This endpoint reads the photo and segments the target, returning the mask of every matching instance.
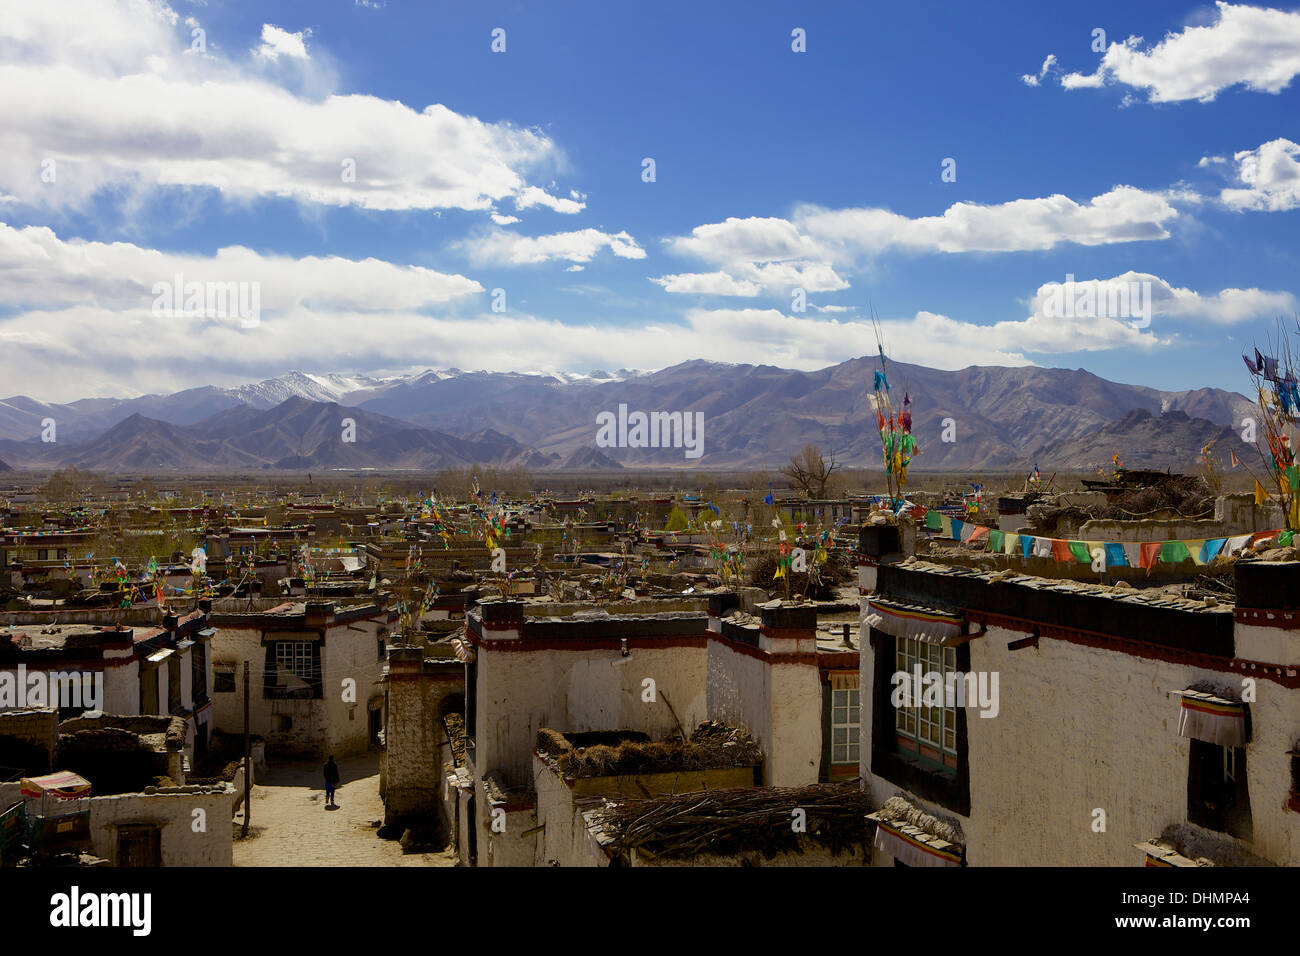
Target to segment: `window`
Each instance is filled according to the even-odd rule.
[[[386,641],[381,637],[377,640],[378,660],[380,661],[384,661],[386,656]]]
[[[214,693],[231,693],[236,691],[236,664],[214,664]]]
[[[957,767],[957,710],[961,700],[948,701],[946,695],[941,706],[898,707],[895,712],[896,741],[901,749],[913,752],[923,761],[949,770]],[[948,685],[948,675],[957,672],[956,649],[909,638],[896,640],[896,670],[911,677],[918,667],[924,679],[932,672],[941,675],[945,689]]]
[[[322,691],[320,645],[318,641],[304,640],[274,640],[267,643],[267,649],[264,697],[268,699],[321,699]]]
[[[940,746],[936,747],[932,738],[923,744],[917,735],[925,718],[925,728],[944,728],[945,710],[940,706],[937,721],[920,712],[922,707],[901,710],[894,707],[897,673],[901,660],[920,659],[923,645],[897,637],[872,626],[864,638],[874,650],[870,676],[872,692],[864,696],[863,705],[872,708],[870,739],[862,741],[870,750],[866,771],[958,815],[970,815],[970,775],[966,707],[958,706],[953,710],[954,732],[951,738],[940,732]],[[969,643],[960,643],[950,649],[936,648],[940,662],[939,670],[949,668],[955,673],[968,674],[971,666]]]
[[[1194,824],[1246,840],[1252,837],[1252,824],[1246,770],[1246,753],[1244,748],[1223,746],[1192,738],[1190,745],[1188,789],[1188,820]]]
[[[282,673],[286,672],[304,680],[310,679],[312,667],[311,642],[287,641],[282,641],[275,644],[276,655],[275,660]]]
[[[833,764],[857,764],[859,760],[860,710],[860,691],[856,688],[850,689],[832,689],[831,760]]]

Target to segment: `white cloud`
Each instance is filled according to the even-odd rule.
[[[796,226],[785,219],[752,217],[748,218],[729,218],[723,222],[696,226],[689,236],[668,240],[669,251],[715,263],[763,262],[822,257],[826,252],[807,236],[801,234]]]
[[[761,292],[784,296],[797,287],[809,292],[835,291],[848,288],[849,284],[836,273],[831,261],[832,251],[801,231],[795,224],[784,219],[768,217],[728,218],[723,222],[697,226],[688,236],[671,238],[665,242],[672,253],[702,260],[719,269],[711,273],[688,273],[654,280],[670,292],[715,294],[750,297]]]
[[[386,263],[334,259],[272,260],[243,249],[228,249],[209,259],[164,254],[123,244],[60,242],[45,229],[0,230],[0,309],[16,309],[18,314],[0,321],[0,393],[25,392],[61,402],[89,395],[168,391],[203,383],[230,384],[302,367],[323,372],[410,368],[414,347],[448,365],[505,370],[536,370],[541,355],[555,369],[626,366],[660,369],[687,357],[808,369],[822,368],[870,350],[875,337],[870,321],[856,316],[819,317],[761,308],[688,310],[681,325],[662,321],[632,327],[599,322],[567,323],[524,314],[489,314],[461,294],[482,291],[472,280]],[[1171,286],[1152,275],[1129,273],[1092,284],[1151,280],[1154,321],[1144,329],[1123,318],[1049,314],[1050,282],[1035,291],[1027,317],[981,325],[925,310],[881,320],[887,353],[897,360],[948,369],[979,365],[1029,365],[1029,355],[1122,349],[1150,351],[1173,340],[1192,322],[1230,324],[1296,307],[1290,294],[1232,289],[1206,295]],[[151,282],[168,281],[173,270],[199,280],[260,280],[263,284],[264,319],[256,329],[201,317],[155,315],[151,309]],[[59,369],[57,373],[32,377],[32,369]],[[442,309],[413,310],[441,302]]]
[[[1167,224],[1180,215],[1169,200],[1199,198],[1192,194],[1150,192],[1127,186],[1119,186],[1082,204],[1062,195],[987,205],[958,202],[938,216],[909,218],[879,207],[830,209],[812,205],[797,207],[792,218],[735,218],[696,227],[689,235],[666,240],[668,251],[706,262],[718,271],[663,276],[653,280],[670,292],[739,296],[786,295],[795,287],[811,292],[839,291],[849,286],[836,269],[856,267],[862,258],[893,250],[918,253],[1008,252],[1045,250],[1067,243],[1089,246],[1168,238]]]
[[[521,221],[518,217],[496,213],[490,213],[490,217],[494,224],[501,226],[517,223]]]
[[[0,323],[0,394],[27,393],[48,401],[67,401],[93,394],[164,392],[193,386],[197,380],[222,386],[280,374],[289,367],[323,372],[383,368],[395,371],[412,368],[412,343],[449,366],[526,371],[545,363],[556,369],[628,366],[660,368],[676,364],[685,356],[735,363],[771,364],[808,370],[826,367],[869,350],[874,338],[869,322],[824,320],[770,309],[691,311],[681,325],[660,322],[645,327],[563,322],[521,314],[481,314],[438,317],[406,312],[313,311],[303,306],[267,318],[256,328],[181,318],[157,318],[146,309],[116,310],[86,305],[32,312]],[[962,368],[971,364],[1032,365],[1023,355],[992,346],[986,330],[927,312],[913,318],[885,321],[886,346],[894,358],[945,368]],[[59,367],[63,374],[32,377],[32,368]],[[114,330],[87,342],[86,328]]]
[[[1042,80],[1058,61],[1054,54],[1049,54],[1044,60],[1039,72],[1035,75],[1031,74],[1022,75],[1021,79],[1024,84],[1028,86],[1035,87],[1039,86]]]
[[[801,232],[825,247],[834,247],[848,253],[877,252],[892,247],[914,251],[959,253],[1046,250],[1067,242],[1087,246],[1168,238],[1166,224],[1179,216],[1177,211],[1163,196],[1129,186],[1118,186],[1082,204],[1060,194],[1042,198],[1019,199],[993,206],[960,201],[947,209],[942,215],[912,219],[878,208],[829,210],[812,205],[798,208],[793,220]]]
[[[1119,327],[1146,328],[1163,333],[1186,330],[1189,323],[1231,325],[1296,310],[1297,298],[1287,291],[1229,288],[1209,295],[1173,285],[1153,274],[1130,271],[1107,279],[1072,279],[1044,283],[1030,300],[1032,314],[1029,322],[1038,330],[1042,341],[1051,345],[1032,350],[1063,351],[1075,340],[1099,343],[1097,347],[1105,348],[1141,343],[1129,339]]]
[[[1285,211],[1300,207],[1300,144],[1280,137],[1253,150],[1235,152],[1236,176],[1244,187],[1224,189],[1219,198],[1228,206],[1240,210]]]
[[[421,110],[375,96],[334,93],[330,68],[296,56],[301,37],[268,25],[262,40],[281,61],[297,65],[291,78],[279,77],[265,56],[251,54],[242,62],[222,57],[210,36],[206,52],[192,49],[190,31],[161,0],[63,0],[59,3],[9,4],[0,22],[0,188],[30,204],[68,208],[108,188],[125,192],[181,187],[209,187],[230,198],[285,197],[304,202],[385,210],[454,208],[491,211],[504,198],[568,209],[573,200],[553,199],[527,181],[533,172],[552,171],[564,160],[553,142],[542,133],[502,122],[490,124],[435,103]],[[43,182],[40,173],[45,158],[57,161],[56,182]],[[284,82],[296,82],[311,95],[288,88]],[[350,165],[355,163],[355,181],[346,181]]]
[[[121,242],[109,243],[63,240],[46,227],[14,228],[0,222],[0,309],[72,306],[148,311],[153,305],[155,283],[172,283],[179,273],[185,282],[236,282],[259,283],[261,307],[272,314],[300,308],[368,311],[413,310],[446,303],[484,290],[479,283],[464,276],[437,272],[423,267],[393,264],[376,259],[350,260],[335,256],[298,258],[267,256],[239,246],[222,248],[213,256],[167,253]],[[13,332],[13,323],[0,319],[0,332]]]
[[[687,316],[692,332],[704,339],[730,343],[727,361],[748,362],[804,369],[822,368],[874,348],[875,333],[871,322],[862,319],[830,320],[787,314],[777,309],[740,309],[736,310],[692,310]],[[1002,323],[1003,328],[975,325],[923,310],[908,318],[887,318],[880,321],[886,352],[895,360],[945,369],[957,369],[975,365],[1019,366],[1034,364],[1023,354],[1027,347],[1014,332],[1022,330],[1025,323]]]
[[[574,198],[564,198],[552,196],[540,188],[533,186],[527,186],[513,198],[517,209],[522,210],[540,205],[560,213],[569,214],[575,214],[586,208],[584,202],[578,201]]]
[[[528,237],[504,230],[496,230],[475,238],[467,239],[455,244],[475,263],[481,265],[526,265],[558,260],[582,263],[588,262],[601,250],[607,248],[617,257],[629,259],[643,259],[647,254],[626,231],[613,234],[591,228],[581,230],[533,237]]]
[[[757,283],[737,279],[724,272],[690,273],[652,277],[651,281],[659,285],[671,293],[748,297],[757,296],[762,290]]]
[[[1147,91],[1149,102],[1212,101],[1223,90],[1240,84],[1253,91],[1276,94],[1287,87],[1300,71],[1300,12],[1230,4],[1219,0],[1217,20],[1207,26],[1189,26],[1179,33],[1169,33],[1155,46],[1144,50],[1141,37],[1130,37],[1123,43],[1111,43],[1094,74],[1070,73],[1061,78],[1066,89],[1093,88],[1113,83]]]
[[[276,60],[282,55],[294,59],[310,59],[305,42],[311,34],[310,28],[298,33],[292,33],[270,24],[263,24],[261,36],[261,45],[255,50],[255,54],[267,59]]]

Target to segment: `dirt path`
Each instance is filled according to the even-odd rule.
[[[338,761],[343,782],[334,795],[339,808],[326,810],[321,767],[315,763],[279,766],[269,771],[253,785],[250,838],[240,839],[243,811],[235,814],[234,866],[455,866],[456,860],[454,853],[405,854],[397,841],[380,839],[375,831],[384,814],[379,792],[378,754],[369,754]]]

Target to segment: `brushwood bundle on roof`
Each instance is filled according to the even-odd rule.
[[[1215,492],[1203,476],[1163,475],[1158,480],[1148,484],[1120,489],[1109,495],[1106,505],[1080,505],[1072,503],[1068,495],[1063,495],[1053,501],[1032,506],[1027,512],[1031,523],[1038,532],[1049,535],[1074,534],[1084,522],[1095,519],[1130,520],[1145,519],[1202,519],[1214,516]]]
[[[611,736],[612,742],[578,746],[569,738],[553,730],[543,728],[538,731],[537,748],[539,753],[552,759],[566,777],[579,778],[755,766],[762,762],[763,754],[758,744],[743,731],[727,727],[719,722],[704,722],[694,731],[689,742],[676,738],[660,741],[645,740],[643,734]],[[586,735],[574,735],[579,740]]]
[[[594,817],[616,851],[642,850],[665,858],[680,859],[706,854],[724,856],[758,851],[768,860],[782,853],[800,853],[808,840],[827,848],[833,856],[868,846],[872,829],[865,816],[872,810],[868,795],[860,790],[856,781],[842,784],[819,784],[796,788],[744,788],[711,790],[633,800],[624,800],[599,810]],[[795,830],[796,808],[805,811],[803,831]]]

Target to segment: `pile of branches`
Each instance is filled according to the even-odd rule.
[[[682,859],[702,854],[729,855],[758,852],[769,860],[781,853],[801,853],[806,839],[827,847],[833,855],[868,847],[871,827],[865,817],[871,810],[868,795],[852,782],[844,784],[819,784],[796,788],[744,788],[711,790],[623,801],[598,810],[597,822],[610,837],[612,848],[623,853],[636,847],[665,858]],[[805,811],[804,832],[795,830],[796,808]]]
[[[1119,519],[1168,516],[1193,519],[1211,517],[1214,509],[1215,491],[1204,477],[1193,475],[1172,475],[1163,478],[1154,484],[1122,493],[1102,507],[1097,517]]]
[[[1082,524],[1091,519],[1130,520],[1145,519],[1200,519],[1213,517],[1216,492],[1204,477],[1193,475],[1169,475],[1152,484],[1113,494],[1105,505],[1083,506],[1064,501],[1060,504],[1044,504],[1031,507],[1029,515],[1036,530],[1041,534],[1053,537],[1067,537],[1076,533]]]
[[[624,739],[616,743],[575,746],[563,735],[546,728],[539,729],[537,743],[539,753],[551,757],[561,773],[570,778],[582,778],[682,771],[751,767],[762,763],[762,748],[743,731],[727,728],[718,722],[705,722],[693,733],[690,742],[677,738],[660,741]]]
[[[837,554],[832,553],[829,560],[818,567],[817,578],[810,583],[810,575],[806,572],[789,572],[790,594],[801,594],[812,600],[833,600],[837,597],[836,588],[849,583],[854,577]],[[784,580],[775,577],[779,559],[779,553],[774,550],[761,552],[750,557],[747,562],[751,585],[770,591],[784,591]],[[811,564],[816,547],[807,548],[807,561]]]

